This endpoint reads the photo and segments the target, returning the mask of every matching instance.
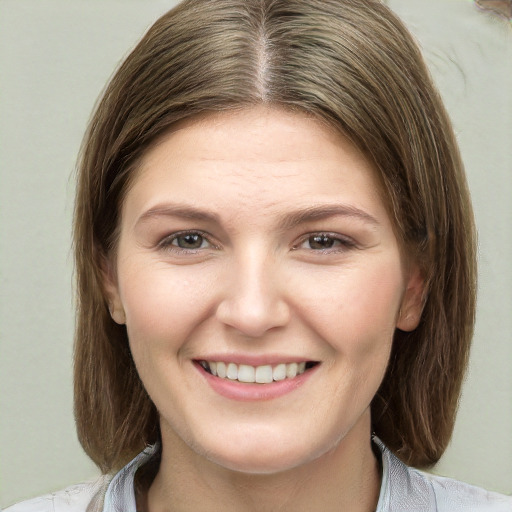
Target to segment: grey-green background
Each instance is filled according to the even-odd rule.
[[[94,101],[117,64],[151,23],[176,2],[159,0],[0,0],[0,506],[94,477],[97,472],[76,441],[72,411],[72,343],[73,321],[70,232],[74,185],[72,174],[80,141]],[[421,44],[452,117],[467,168],[479,232],[480,275],[478,317],[471,362],[452,443],[435,471],[506,493],[512,492],[512,23],[479,11],[471,0],[389,0],[389,4],[402,16]]]

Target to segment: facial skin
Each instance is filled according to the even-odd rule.
[[[199,466],[204,471],[250,475],[276,475],[329,464],[340,465],[360,459],[371,459],[369,406],[384,376],[395,329],[413,330],[419,322],[422,284],[418,269],[410,262],[404,261],[370,163],[343,137],[306,115],[259,107],[239,112],[211,115],[183,124],[147,152],[122,207],[119,245],[106,286],[116,322],[126,323],[131,350],[141,379],[160,413],[163,447],[162,471],[166,471],[166,453],[182,468]],[[257,366],[304,361],[313,367],[299,377],[276,384],[247,384],[229,381],[227,390],[200,366],[201,361],[237,362]]]

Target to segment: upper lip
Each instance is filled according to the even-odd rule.
[[[286,363],[317,362],[317,360],[301,356],[273,355],[259,355],[237,354],[210,354],[194,358],[196,361],[219,362],[239,364],[243,364],[256,367],[259,366],[270,365],[274,366],[279,364]]]

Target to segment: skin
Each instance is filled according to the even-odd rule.
[[[162,437],[162,462],[157,476],[149,490],[146,505],[151,512],[216,510],[220,502],[226,511],[324,510],[372,511],[377,505],[381,474],[371,447],[370,404],[384,376],[395,329],[413,330],[420,319],[423,282],[415,264],[404,259],[369,160],[341,135],[307,115],[260,107],[237,112],[212,114],[179,125],[147,152],[122,206],[119,245],[105,282],[115,321],[126,324],[131,348],[140,377],[160,413]],[[318,363],[301,385],[279,397],[246,401],[223,396],[212,388],[196,360],[224,360],[222,357],[313,361]],[[194,235],[197,247],[189,249],[183,234]]]

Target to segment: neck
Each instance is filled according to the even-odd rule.
[[[146,501],[149,512],[204,512],[217,509],[220,503],[224,512],[246,511],[250,512],[291,511],[298,512],[316,510],[327,512],[343,510],[349,512],[370,512],[376,509],[380,486],[380,468],[371,446],[369,419],[369,413],[359,421],[369,424],[367,429],[357,425],[332,449],[317,459],[288,470],[268,475],[251,474],[229,470],[207,460],[199,455],[190,456],[190,449],[182,444],[181,440],[173,439],[171,443],[162,434],[162,459],[158,473],[149,490]]]

